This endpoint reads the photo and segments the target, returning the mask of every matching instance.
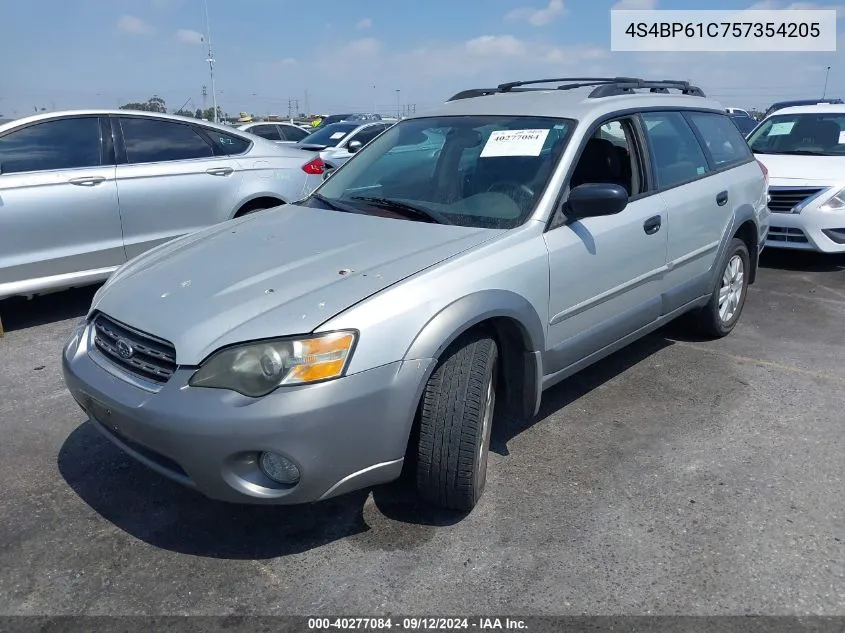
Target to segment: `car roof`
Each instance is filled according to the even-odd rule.
[[[787,107],[779,109],[769,115],[776,116],[794,114],[811,114],[815,113],[820,114],[826,113],[831,114],[845,114],[845,104],[815,104],[811,105],[804,105]]]
[[[482,115],[511,115],[565,118],[590,121],[624,110],[669,108],[707,110],[725,114],[725,109],[719,102],[705,97],[679,94],[649,92],[643,93],[632,93],[602,97],[590,97],[595,89],[594,85],[581,88],[500,92],[465,98],[456,98],[418,115],[411,115],[408,119],[439,116]]]
[[[208,128],[218,129],[223,132],[230,133],[238,128],[220,123],[215,123],[194,118],[162,113],[117,109],[80,109],[78,110],[69,110],[45,112],[17,119],[11,122],[0,125],[0,131],[32,123],[54,119],[74,116],[109,115],[139,116],[201,125]]]

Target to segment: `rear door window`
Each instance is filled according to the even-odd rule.
[[[682,114],[678,112],[648,112],[641,115],[645,124],[650,150],[659,188],[665,189],[706,176],[709,170],[707,159],[692,129]]]
[[[121,125],[128,162],[132,164],[174,161],[214,157],[214,153],[210,144],[198,134],[191,125],[164,120],[122,117]]]
[[[73,169],[99,166],[103,164],[101,153],[101,131],[98,117],[75,117],[42,122],[12,131],[0,137],[0,172],[5,173]]]
[[[269,140],[277,141],[282,140],[277,125],[258,125],[245,130],[248,132]]]
[[[283,140],[297,142],[305,138],[309,133],[302,129],[291,125],[284,125],[279,127]]]

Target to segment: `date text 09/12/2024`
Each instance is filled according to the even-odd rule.
[[[418,631],[451,630],[475,630],[482,631],[505,630],[528,630],[525,621],[517,618],[481,617],[404,617],[400,618],[382,617],[367,618],[363,617],[334,617],[308,618],[308,631],[317,631],[348,630],[371,631],[383,630]]]

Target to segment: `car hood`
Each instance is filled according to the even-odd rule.
[[[249,340],[308,333],[347,308],[421,270],[499,235],[501,231],[424,223],[288,205],[231,221],[162,245],[123,265],[97,294],[91,308],[135,328],[167,340],[175,346],[178,364],[196,365],[219,347]]]
[[[807,156],[764,154],[755,154],[756,158],[765,165],[768,170],[771,184],[777,186],[799,186],[804,182],[815,184],[836,183],[845,180],[845,156]]]

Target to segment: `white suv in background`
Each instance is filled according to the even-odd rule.
[[[747,140],[753,152],[769,171],[771,224],[766,246],[817,251],[828,253],[845,252],[845,104],[819,104],[786,108],[777,111],[764,120]]]

